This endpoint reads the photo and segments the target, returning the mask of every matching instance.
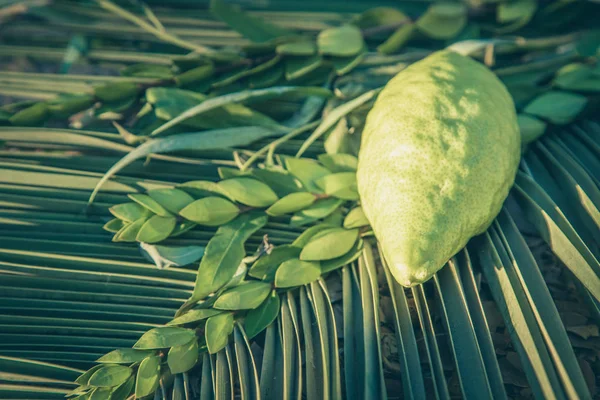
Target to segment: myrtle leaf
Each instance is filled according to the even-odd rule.
[[[176,218],[171,216],[169,217],[164,217],[156,215],[147,220],[140,229],[135,239],[140,242],[151,243],[159,242],[169,237],[171,233],[174,229],[176,224]]]
[[[113,389],[110,395],[110,400],[120,400],[129,398],[132,393],[134,389],[136,377],[132,374],[128,379],[128,380],[119,386]]]
[[[541,118],[549,121],[555,124],[565,124],[569,123],[577,117],[580,112],[584,109],[588,101],[585,96],[573,93],[554,91],[549,91],[537,97],[525,107],[524,112]]]
[[[465,26],[467,22],[467,9],[464,5],[460,3],[443,2],[430,5],[426,12],[415,22],[420,32],[434,39],[450,39],[458,35]]]
[[[136,193],[137,194],[129,194],[128,197],[140,205],[146,208],[154,214],[164,217],[173,216],[166,209],[148,195]]]
[[[189,204],[195,200],[188,194],[182,190],[177,189],[173,188],[167,189],[157,189],[148,191],[147,193],[150,197],[167,210],[172,213],[177,214],[182,209]]]
[[[316,201],[313,205],[294,214],[291,220],[291,226],[302,226],[326,217],[335,211],[343,202],[343,200],[334,198],[329,198]]]
[[[292,193],[282,198],[276,202],[270,207],[266,211],[267,214],[271,216],[279,216],[299,211],[311,205],[315,202],[316,198],[314,194],[306,192],[295,192],[297,193]]]
[[[142,218],[150,216],[150,213],[148,209],[137,203],[133,202],[128,202],[130,203],[125,203],[116,205],[109,208],[109,211],[117,218],[126,222],[132,222]]]
[[[276,47],[276,52],[281,55],[296,56],[310,56],[316,53],[317,49],[315,43],[305,40],[303,41],[285,43],[281,44]]]
[[[322,166],[317,162],[315,160],[303,158],[290,158],[285,158],[285,165],[287,170],[300,181],[307,191],[317,193],[322,193],[322,190],[316,185],[315,181],[324,176],[331,174],[331,171]]]
[[[320,263],[321,269],[321,273],[324,274],[332,271],[338,268],[349,264],[357,259],[361,255],[363,246],[363,240],[359,238],[355,243],[353,247],[345,254],[341,256],[328,260],[322,260]]]
[[[241,216],[229,223],[220,227],[215,234],[206,247],[205,253],[199,266],[194,291],[191,299],[185,304],[187,305],[203,298],[219,289],[229,282],[234,275],[245,255],[244,243],[255,232],[266,224],[267,218],[263,213],[249,213]]]
[[[258,180],[250,178],[245,178],[241,177],[224,180],[219,183],[219,186],[233,197],[237,201],[248,206],[260,208],[270,206],[278,200],[278,197],[275,193],[269,186]]]
[[[275,286],[279,288],[284,288],[300,286],[317,280],[321,274],[321,269],[318,262],[310,261],[304,261],[297,259],[291,259],[281,264],[277,270],[275,277]]]
[[[209,318],[206,323],[205,332],[205,337],[207,346],[209,353],[214,354],[221,350],[227,345],[229,337],[233,330],[234,324],[233,313],[224,313]]]
[[[530,143],[534,141],[542,135],[543,135],[546,129],[547,125],[546,123],[535,117],[525,114],[518,114],[517,120],[521,134],[521,143],[524,145]]]
[[[326,194],[331,196],[346,200],[357,200],[359,199],[356,182],[356,172],[341,172],[324,176],[317,180],[316,183]]]
[[[195,333],[193,330],[176,327],[157,327],[159,328],[154,328],[145,333],[133,346],[136,349],[161,349],[188,343],[191,339],[195,337]]]
[[[348,172],[355,172],[357,168],[358,162],[358,158],[350,154],[322,154],[318,156],[318,161],[322,164],[333,173]]]
[[[307,261],[329,260],[346,254],[352,247],[358,238],[358,229],[331,228],[331,229],[323,231],[314,236],[303,249],[300,256],[300,260]]]
[[[172,374],[182,373],[187,371],[194,367],[197,362],[199,353],[198,340],[195,338],[186,344],[172,347],[168,353],[167,363]]]
[[[113,241],[135,242],[138,234],[140,230],[145,223],[148,218],[141,218],[129,224],[125,224],[122,229],[117,232],[113,237]]]
[[[103,226],[103,229],[109,232],[115,233],[117,232],[124,227],[124,222],[120,219],[118,218],[114,218],[109,221]]]
[[[283,246],[278,246],[273,249],[270,254],[265,255],[259,258],[252,266],[248,272],[249,276],[265,281],[272,282],[274,279],[276,270],[282,262],[294,258],[298,258],[300,254],[301,248],[289,245],[281,245]]]
[[[181,210],[179,214],[183,217],[198,224],[209,226],[219,226],[227,223],[234,219],[240,212],[239,208],[234,204],[224,198],[212,196],[214,197],[207,197],[194,201]]]
[[[151,351],[139,350],[128,348],[124,348],[111,351],[95,361],[101,363],[124,364],[128,364],[142,361],[146,357],[151,355],[154,353]]]
[[[191,310],[167,323],[167,325],[182,325],[187,323],[200,321],[222,313],[222,311],[213,309],[195,309]]]
[[[120,365],[105,365],[100,368],[93,373],[90,378],[88,383],[90,386],[101,387],[112,387],[117,386],[125,382],[129,378],[133,371],[129,367]]]
[[[196,181],[191,181],[183,183],[176,187],[197,198],[200,198],[214,196],[223,197],[228,199],[234,202],[234,200],[218,183],[209,181],[198,180]]]
[[[344,228],[348,229],[357,228],[370,225],[363,211],[362,207],[356,207],[350,211],[345,218],[343,224]]]
[[[357,54],[363,49],[364,43],[361,32],[358,28],[352,25],[344,25],[340,27],[326,29],[320,32],[317,38],[317,45],[320,54],[327,55],[344,57],[353,56]]]
[[[154,393],[158,387],[160,378],[160,366],[161,358],[158,356],[151,356],[144,359],[139,365],[137,373],[135,389],[135,398],[142,398]]]
[[[280,304],[280,299],[275,290],[273,290],[264,302],[258,307],[248,312],[244,320],[244,329],[249,340],[253,338],[269,326],[276,318],[279,312]]]
[[[271,289],[271,285],[269,283],[254,281],[239,285],[222,293],[215,302],[213,306],[215,309],[226,310],[235,310],[252,309],[258,307],[268,295]]]

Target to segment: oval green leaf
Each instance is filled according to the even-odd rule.
[[[321,271],[319,263],[311,261],[302,261],[298,259],[294,259],[283,262],[277,270],[275,277],[275,286],[278,288],[286,288],[299,286],[307,284],[316,280],[320,277]]]
[[[166,217],[172,215],[167,210],[149,196],[145,194],[135,193],[137,194],[129,194],[128,197],[137,203],[146,208],[153,213],[160,216]]]
[[[285,261],[294,258],[298,258],[300,254],[301,248],[289,245],[281,245],[283,246],[278,246],[273,249],[270,254],[265,255],[259,258],[252,266],[248,272],[248,275],[261,280],[271,282],[274,280],[276,271],[280,264]]]
[[[244,320],[244,329],[249,340],[253,338],[269,326],[277,317],[279,313],[280,303],[280,299],[276,291],[272,291],[265,301],[258,307],[248,312]]]
[[[253,309],[259,306],[265,299],[268,295],[271,289],[271,285],[269,283],[253,281],[237,286],[222,293],[212,306],[216,309],[227,310],[232,310]]]
[[[154,200],[162,206],[171,213],[176,214],[182,209],[195,200],[188,194],[182,190],[173,188],[167,189],[157,189],[148,191],[147,194]]]
[[[169,368],[172,374],[182,373],[187,371],[194,367],[197,362],[199,353],[198,342],[195,337],[193,340],[186,344],[172,347],[169,351],[167,360]]]
[[[214,354],[221,350],[227,345],[229,337],[233,330],[234,324],[233,313],[224,313],[209,318],[206,323],[205,332],[205,337],[207,346],[209,353]]]
[[[327,55],[345,57],[356,55],[362,50],[364,43],[361,32],[356,26],[350,25],[342,25],[344,26],[324,30],[320,32],[317,38],[317,44],[320,54]]]
[[[179,214],[185,218],[196,223],[208,226],[219,226],[231,221],[239,214],[240,210],[236,205],[225,199],[220,197],[210,196],[194,201],[180,211]]]
[[[156,243],[168,238],[173,231],[176,225],[176,218],[172,216],[168,217],[165,217],[154,215],[143,224],[136,237],[136,241],[147,243]]]
[[[370,225],[363,211],[362,207],[356,207],[350,211],[345,218],[343,223],[343,227],[347,229],[357,228]]]
[[[158,349],[181,345],[187,343],[195,337],[195,331],[177,327],[160,327],[152,329],[144,334],[134,345],[133,347],[137,349]]]
[[[332,228],[332,229],[322,232],[313,238],[303,249],[300,256],[300,260],[307,261],[329,260],[346,254],[352,247],[358,238],[358,229],[353,229],[349,230],[342,228]]]
[[[158,356],[152,356],[144,359],[140,364],[138,369],[135,390],[135,394],[136,398],[142,398],[154,393],[158,387],[160,376],[160,366],[161,358]]]
[[[276,202],[270,207],[266,211],[267,214],[273,216],[279,216],[287,214],[296,212],[308,207],[313,204],[316,199],[316,196],[310,193],[306,192],[298,192],[296,193],[292,193],[282,198]]]
[[[125,366],[119,365],[107,365],[100,368],[96,371],[94,373],[89,380],[88,384],[91,386],[100,387],[112,387],[117,386],[123,383],[131,376],[132,372],[131,368]]]
[[[237,202],[253,207],[261,208],[270,206],[278,200],[278,197],[272,189],[264,183],[252,178],[245,178],[240,177],[225,180],[220,182],[219,186],[232,196]]]
[[[167,325],[182,325],[187,323],[200,321],[208,318],[222,313],[222,311],[213,309],[195,309],[190,311],[170,321]]]
[[[325,193],[325,194],[345,200],[358,200],[359,196],[358,195],[355,172],[341,172],[324,176],[317,180],[316,183]]]
[[[111,351],[95,361],[99,363],[123,364],[139,362],[146,358],[154,353],[151,351],[138,350],[129,348],[124,348]]]
[[[150,213],[148,209],[137,203],[133,202],[128,202],[130,203],[125,203],[116,205],[109,208],[109,212],[117,218],[126,222],[132,222],[150,215]]]

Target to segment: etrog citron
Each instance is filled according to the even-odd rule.
[[[497,77],[483,65],[467,57],[448,51],[440,51],[408,67],[392,79],[381,92],[366,121],[359,156],[357,180],[363,210],[372,227],[395,279],[404,286],[412,286],[426,281],[466,244],[470,238],[485,231],[499,212],[514,180],[520,158],[520,137],[514,104],[507,90]]]

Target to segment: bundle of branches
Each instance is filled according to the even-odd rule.
[[[413,3],[368,9],[363,3],[281,3],[281,9],[246,12],[225,1],[212,1],[208,10],[182,0],[162,9],[139,2],[80,2],[61,0],[2,5],[0,36],[0,142],[0,398],[156,399],[295,398],[593,398],[597,393],[600,309],[600,122],[597,117],[600,87],[598,3],[588,2]],[[426,283],[407,288],[396,282],[359,199],[356,176],[361,137],[367,116],[382,87],[399,72],[443,47],[468,56],[488,66],[506,86],[517,108],[523,151],[515,182],[499,215],[484,234],[475,237]]]

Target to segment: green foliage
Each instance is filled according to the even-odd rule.
[[[174,398],[314,398],[457,397],[518,398],[532,393],[536,398],[592,398],[585,378],[590,378],[594,320],[598,318],[599,134],[598,122],[582,121],[597,109],[597,34],[571,35],[570,30],[594,27],[595,3],[544,4],[533,1],[424,5],[414,3],[363,11],[367,5],[302,2],[277,10],[245,13],[224,1],[211,2],[212,13],[245,37],[238,37],[193,8],[177,9],[178,2],[156,8],[101,0],[95,4],[56,2],[29,9],[21,18],[3,20],[2,53],[9,59],[26,56],[30,67],[57,60],[70,73],[88,64],[123,76],[1,72],[2,94],[31,100],[0,107],[0,140],[7,147],[0,182],[1,220],[0,343],[1,398],[126,399],[133,395]],[[497,221],[426,284],[406,291],[394,281],[368,226],[353,187],[357,150],[366,115],[381,86],[400,70],[430,52],[457,41],[456,47],[491,66],[516,100],[521,130],[528,142],[517,183]],[[527,245],[535,234],[561,262],[550,269]],[[53,32],[28,43],[28,28]],[[216,179],[224,176],[236,183],[229,194]],[[89,195],[107,169],[93,204],[86,206]],[[511,35],[511,40],[495,41],[494,34]],[[119,121],[119,136],[108,121]]]

